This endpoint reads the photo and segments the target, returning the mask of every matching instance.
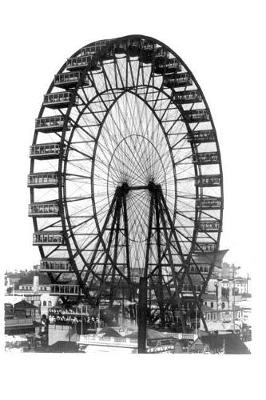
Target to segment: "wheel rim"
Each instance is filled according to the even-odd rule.
[[[84,288],[97,274],[97,267],[91,274],[86,272],[94,248],[101,231],[116,188],[126,183],[130,186],[148,185],[150,181],[161,186],[175,227],[181,253],[177,257],[180,264],[185,258],[187,265],[196,264],[197,253],[204,254],[218,250],[221,228],[223,201],[222,172],[219,148],[210,111],[203,94],[192,73],[178,56],[161,42],[142,36],[132,36],[89,45],[95,49],[90,66],[71,70],[80,72],[76,85],[69,89],[69,102],[66,108],[55,108],[52,115],[64,117],[62,131],[53,132],[46,136],[46,143],[55,143],[56,136],[60,145],[59,159],[42,160],[31,158],[31,174],[37,174],[43,171],[59,171],[58,185],[47,190],[31,187],[31,203],[59,201],[59,214],[55,219],[33,216],[35,232],[62,231],[65,245],[39,245],[42,258],[69,258],[80,285]],[[145,257],[150,193],[146,189],[132,193],[128,196],[131,263],[133,270],[140,269]],[[178,77],[185,82],[177,86],[171,81],[175,68],[179,68]],[[35,130],[33,146],[43,143],[43,133]],[[38,119],[51,114],[51,109],[42,106]],[[86,46],[72,56],[70,61],[77,56],[86,57]],[[200,291],[202,295],[212,271],[212,265]],[[57,94],[58,88],[52,83],[47,94]],[[68,73],[66,63],[57,74]],[[105,234],[104,241],[108,243],[108,235]],[[57,280],[51,272],[50,277]],[[168,65],[166,59],[173,63]]]

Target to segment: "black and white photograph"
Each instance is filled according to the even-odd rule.
[[[2,7],[2,119],[2,240],[1,262],[2,312],[2,365],[7,376],[4,394],[14,399],[21,395],[20,386],[24,385],[26,398],[93,396],[100,400],[108,398],[205,398],[210,396],[248,399],[262,383],[260,366],[265,328],[263,313],[265,197],[265,137],[263,124],[265,71],[263,5],[261,1],[120,1],[39,1],[8,2]]]

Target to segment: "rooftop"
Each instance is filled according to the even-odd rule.
[[[36,309],[39,308],[35,306],[30,303],[24,300],[22,300],[14,305],[14,309]]]
[[[201,336],[200,340],[205,344],[209,345],[211,351],[213,352],[217,352],[222,349],[224,348],[225,355],[226,354],[250,354],[250,352],[246,346],[240,339],[238,335],[232,334],[209,334],[211,335]]]
[[[216,293],[205,293],[204,295],[203,293],[202,299],[206,301],[207,300],[212,300],[217,301],[217,297]],[[227,298],[223,296],[222,297],[222,301],[227,301]]]

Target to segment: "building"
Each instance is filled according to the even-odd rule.
[[[232,334],[219,334],[203,335],[200,339],[202,343],[208,346],[211,353],[235,354],[250,354],[250,352],[246,346],[241,340],[238,335]]]
[[[39,274],[35,271],[29,271],[28,273],[22,272],[13,277],[12,283],[7,275],[6,279],[6,290],[5,303],[14,304],[23,299],[34,306],[38,307],[40,314],[43,315],[43,314],[48,316],[49,309],[55,306],[57,302],[58,297],[50,294],[51,290],[49,277],[43,274]]]
[[[247,324],[250,319],[251,308],[250,304],[249,281],[250,280],[249,276],[245,277],[237,276],[237,272],[240,268],[226,263],[222,263],[220,268],[215,268],[214,272],[208,284],[206,292],[202,297],[203,303],[202,309],[209,331],[223,331],[227,330],[234,331],[241,331],[243,327],[243,324]]]
[[[14,308],[14,316],[18,318],[31,318],[34,320],[39,320],[39,316],[40,318],[38,307],[37,307],[23,299],[19,302],[15,304],[14,305],[13,310]]]
[[[5,333],[11,335],[17,334],[34,332],[36,327],[40,321],[40,317],[39,308],[28,302],[24,299],[20,300],[22,301],[16,302],[13,306],[10,302],[5,304]]]

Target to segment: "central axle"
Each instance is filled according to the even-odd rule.
[[[161,185],[159,184],[156,185],[153,181],[151,181],[147,184],[149,185],[144,185],[130,186],[125,182],[120,186],[117,189],[120,194],[126,194],[131,190],[148,190],[153,193],[159,189],[161,189]]]

